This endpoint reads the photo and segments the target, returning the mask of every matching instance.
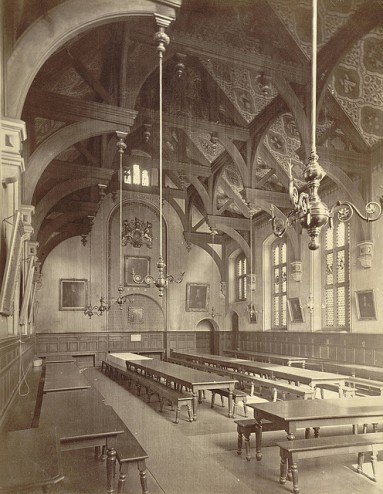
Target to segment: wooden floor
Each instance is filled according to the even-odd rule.
[[[174,425],[174,413],[164,406],[164,412],[160,414],[158,403],[148,404],[108,378],[95,368],[88,368],[83,371],[90,383],[98,389],[135,435],[149,455],[148,464],[148,484],[150,494],[251,494],[280,494],[292,492],[290,482],[283,486],[278,484],[279,474],[279,453],[274,444],[276,440],[285,438],[284,432],[269,432],[264,435],[263,462],[256,462],[254,448],[252,462],[247,462],[244,455],[238,456],[236,452],[236,425],[226,415],[227,410],[218,406],[211,411],[208,397],[200,407],[197,422],[188,423],[186,409],[182,409],[180,424]],[[357,460],[350,455],[337,457],[303,460],[300,464],[300,482],[301,494],[383,494],[383,464],[378,466],[377,484],[351,471]],[[105,494],[105,464],[94,460],[93,451],[89,449],[63,453],[64,482],[52,489],[52,493],[65,494]],[[141,492],[138,470],[132,467],[128,474],[126,494],[137,494]],[[36,372],[28,375],[33,395],[33,383],[37,378]],[[336,433],[347,433],[346,429],[338,429]],[[25,423],[34,416],[29,409],[29,416]],[[238,417],[243,415],[239,405]],[[330,433],[322,429],[322,435]],[[370,466],[365,463],[366,472]]]

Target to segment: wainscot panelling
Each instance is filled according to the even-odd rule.
[[[371,366],[379,366],[383,367],[383,334],[361,334],[325,333],[269,332],[239,332],[240,349],[243,350],[273,353],[284,355],[293,355],[319,358],[333,361],[339,363],[347,363]],[[225,349],[232,349],[229,340],[225,339]]]
[[[75,358],[82,366],[90,363],[91,365],[100,366],[102,361],[105,359],[108,352],[129,352],[154,353],[160,354],[164,352],[164,340],[162,332],[147,332],[139,333],[117,332],[109,333],[103,332],[91,333],[88,332],[84,333],[38,333],[36,336],[36,354],[40,357],[54,357],[61,358],[70,356]]]
[[[35,336],[18,338],[12,337],[0,341],[0,424],[3,420],[6,412],[16,394],[19,384],[27,374],[32,364],[35,353]]]
[[[197,352],[203,354],[203,353],[208,354],[212,353],[213,337],[212,331],[199,331],[197,332],[196,333],[196,348],[195,348]]]
[[[196,332],[176,331],[170,331],[164,334],[166,338],[166,343],[167,355],[170,355],[170,350],[183,351],[196,351]]]

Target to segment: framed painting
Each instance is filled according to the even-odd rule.
[[[143,308],[139,307],[129,307],[128,310],[128,321],[133,324],[142,324],[143,322]]]
[[[84,311],[86,307],[87,303],[87,293],[88,279],[60,279],[59,284],[60,282],[59,309],[59,310],[64,311]]]
[[[291,321],[294,322],[304,322],[302,307],[301,302],[299,297],[295,297],[293,298],[289,298],[288,301],[288,307]]]
[[[125,286],[149,286],[145,281],[145,277],[150,274],[150,257],[144,256],[124,256],[124,280]],[[133,278],[134,276],[141,281],[137,284]]]
[[[357,315],[359,320],[376,320],[376,313],[374,297],[374,293],[372,289],[365,290],[357,291],[355,292]]]
[[[186,311],[197,311],[203,312],[208,310],[209,302],[209,284],[197,283],[186,283]]]

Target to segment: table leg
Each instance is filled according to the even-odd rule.
[[[127,463],[123,462],[120,466],[120,471],[119,475],[117,493],[119,494],[123,494],[126,480],[127,475],[128,465]]]
[[[197,411],[198,403],[197,392],[193,391],[192,393],[193,409],[193,420],[196,421],[197,419]]]
[[[142,489],[142,494],[147,494],[148,492],[147,482],[146,471],[146,464],[145,460],[143,460],[138,462],[138,467],[140,474],[140,481]]]
[[[259,425],[256,429],[256,433],[255,431],[256,437],[256,457],[257,461],[261,461],[262,457],[261,447],[262,443],[262,425],[259,421]]]
[[[229,389],[228,404],[229,409],[228,412],[228,416],[229,418],[233,418],[234,416],[233,397],[233,393],[232,389]]]
[[[111,447],[107,449],[106,470],[107,468],[107,493],[110,494],[110,493],[114,492],[113,483],[114,476],[116,464],[116,450],[112,447]]]

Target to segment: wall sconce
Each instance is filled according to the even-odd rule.
[[[300,282],[302,278],[302,262],[300,261],[294,261],[290,263],[291,271],[291,276],[295,282]]]
[[[357,246],[359,250],[358,260],[363,268],[371,268],[372,266],[373,252],[373,242],[371,241],[364,241],[364,242],[357,244]]]

